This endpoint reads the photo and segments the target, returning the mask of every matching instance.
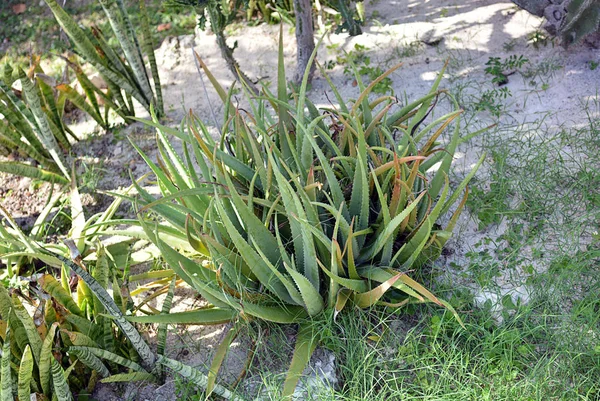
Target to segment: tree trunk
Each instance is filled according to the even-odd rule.
[[[312,14],[312,7],[311,0],[294,0],[293,2],[296,21],[297,58],[298,66],[294,78],[294,83],[301,83],[304,74],[308,65],[309,60],[315,48],[314,37],[314,32]],[[310,67],[309,82],[311,81],[315,68],[314,62]]]
[[[210,6],[208,8],[208,12],[211,24],[211,29],[216,37],[216,41],[221,52],[221,54],[229,69],[238,81],[249,88],[253,93],[258,94],[259,92],[255,85],[241,70],[233,55],[233,49],[227,45],[223,29],[223,27],[219,26],[218,19],[218,10]]]

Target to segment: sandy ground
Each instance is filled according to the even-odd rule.
[[[358,37],[327,34],[318,53],[319,63],[334,62],[342,50],[352,51],[357,44],[364,46],[372,64],[388,68],[401,61],[405,64],[391,76],[395,93],[401,99],[413,99],[426,93],[445,62],[450,61],[441,86],[461,93],[461,100],[467,105],[491,78],[483,72],[489,57],[507,57],[513,54],[524,54],[533,66],[556,65],[558,69],[549,69],[534,81],[517,75],[511,76],[507,86],[514,96],[506,101],[508,114],[499,122],[507,127],[544,120],[544,133],[566,126],[579,126],[588,120],[582,104],[599,100],[600,68],[590,70],[590,62],[598,60],[598,51],[582,45],[564,49],[551,43],[535,49],[529,41],[529,36],[543,24],[541,20],[517,9],[512,3],[488,0],[457,2],[446,0],[415,1],[411,0],[380,0],[367,5],[367,15],[374,17]],[[213,36],[202,31],[194,35],[168,38],[156,52],[169,120],[175,126],[189,110],[215,128],[219,126],[222,106],[215,92],[208,87],[205,91],[192,56],[192,48],[197,51],[223,86],[229,87],[234,81],[221,58]],[[138,176],[148,171],[140,157],[136,155],[127,141],[117,140],[127,136],[154,156],[154,136],[137,123],[125,129],[106,135],[95,135],[75,147],[75,155],[106,170],[98,188],[109,189],[130,184],[128,169]],[[229,41],[239,43],[234,55],[250,78],[270,82],[276,81],[276,71],[278,27],[261,25],[257,27],[240,27],[229,34]],[[215,346],[224,334],[224,327],[200,328],[175,328],[169,335],[169,356],[206,369]],[[453,250],[439,262],[444,266],[454,263],[464,263],[466,253],[476,248],[483,238],[498,238],[506,229],[506,224],[495,225],[484,230],[478,230],[476,218],[464,212],[454,238],[449,247]],[[94,397],[99,400],[175,400],[174,378],[170,376],[164,386],[100,386]],[[27,181],[13,182],[1,177],[4,194],[2,202],[21,219],[41,210],[44,187],[34,192]],[[459,149],[455,163],[454,182],[467,173],[481,154],[481,145],[486,138],[479,138]],[[496,301],[505,294],[526,299],[528,291],[525,285],[510,281],[497,293],[472,287],[479,302]],[[247,351],[247,339],[240,338],[226,364],[226,380],[230,381],[239,373]],[[328,73],[346,99],[356,98],[358,90],[343,72],[344,66],[335,65]],[[325,79],[316,73],[309,96],[316,105],[327,106],[332,96]],[[295,40],[287,27],[284,31],[284,50],[288,77],[292,76],[295,66]],[[494,120],[485,113],[469,117],[469,132],[487,125]],[[198,301],[191,294],[184,292],[178,295],[177,307],[183,309]],[[313,361],[312,367],[335,365],[332,355],[325,354]],[[283,359],[272,368],[274,374],[286,371]],[[100,208],[104,201],[91,199],[90,204]],[[487,173],[485,165],[477,175],[484,178]],[[509,127],[501,135],[515,135]],[[27,199],[27,205],[20,204],[19,199]],[[249,393],[260,391],[253,387]]]

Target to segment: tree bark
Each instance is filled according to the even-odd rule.
[[[314,37],[314,32],[312,14],[312,7],[311,0],[294,0],[293,2],[296,21],[297,58],[298,65],[294,78],[295,83],[301,83],[304,74],[308,66],[309,60],[315,48]],[[309,81],[311,81],[314,73],[315,67],[314,63],[310,66]]]
[[[255,85],[240,68],[233,55],[233,49],[227,45],[223,29],[224,27],[220,26],[218,22],[219,17],[216,13],[220,12],[211,6],[208,6],[208,12],[211,25],[211,29],[215,35],[217,44],[221,52],[221,54],[231,72],[239,82],[247,86],[250,90],[256,94],[260,93],[259,92]]]

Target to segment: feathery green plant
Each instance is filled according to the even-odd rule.
[[[130,97],[134,98],[148,111],[152,105],[158,114],[163,114],[163,103],[159,77],[149,25],[146,7],[144,0],[140,0],[140,9],[143,40],[139,42],[125,8],[122,0],[99,0],[110,23],[113,33],[118,41],[126,63],[122,59],[119,51],[109,46],[102,32],[96,28],[89,30],[80,27],[66,11],[54,0],[45,0],[59,24],[74,44],[78,53],[99,72],[107,83],[111,92],[118,110],[128,116],[134,115],[134,110]],[[143,59],[146,54],[151,69],[149,74]],[[151,76],[154,83],[152,87],[149,77]]]
[[[396,309],[410,302],[432,302],[456,312],[412,277],[418,277],[419,268],[439,256],[465,203],[467,183],[478,168],[481,160],[452,193],[447,182],[455,148],[463,139],[458,121],[461,112],[452,97],[439,87],[443,70],[427,95],[399,108],[393,96],[369,97],[375,85],[401,66],[390,69],[365,88],[358,72],[355,76],[362,94],[349,106],[328,79],[339,106],[319,111],[306,96],[308,71],[298,93],[288,94],[283,63],[283,47],[280,36],[278,84],[276,95],[264,88],[262,96],[248,99],[249,107],[242,110],[235,108],[230,97],[198,57],[199,62],[226,106],[220,142],[214,140],[203,123],[190,114],[185,132],[162,126],[155,120],[147,123],[157,128],[160,162],[155,165],[141,149],[137,149],[155,174],[163,196],[158,200],[137,184],[140,224],[174,271],[213,306],[194,313],[197,324],[211,324],[228,321],[258,319],[279,323],[300,325],[297,344],[283,392],[286,397],[293,393],[299,376],[318,342],[318,333],[312,333],[310,322],[328,310],[338,314],[348,303],[363,309],[379,304]],[[140,323],[162,320],[191,323],[188,313],[132,318]],[[171,144],[174,136],[184,142],[184,159],[180,158]],[[438,218],[454,208],[454,212],[445,228],[438,226]],[[188,240],[186,248],[169,242],[165,234]],[[440,99],[449,99],[450,112],[437,113]],[[446,130],[450,132],[449,142],[443,146],[438,141]],[[218,372],[219,361],[210,370]]]

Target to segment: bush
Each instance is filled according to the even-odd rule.
[[[148,124],[157,127],[161,159],[158,166],[138,149],[156,175],[163,197],[157,200],[138,184],[141,225],[174,271],[214,306],[198,312],[196,324],[211,324],[237,319],[260,319],[280,323],[300,323],[296,349],[283,394],[290,395],[319,338],[312,332],[309,321],[327,310],[341,311],[347,303],[364,309],[379,304],[396,309],[410,302],[432,302],[453,309],[413,279],[423,265],[438,257],[465,203],[466,186],[479,164],[452,193],[449,188],[448,175],[455,149],[461,141],[457,104],[444,90],[438,90],[443,70],[427,95],[393,112],[398,100],[390,96],[368,99],[373,87],[399,67],[390,69],[365,88],[358,73],[355,77],[362,92],[350,107],[331,83],[340,108],[319,111],[306,97],[308,71],[298,93],[287,93],[283,64],[283,50],[280,42],[277,96],[264,89],[262,98],[248,98],[250,108],[238,109],[232,105],[231,91],[228,95],[199,58],[200,64],[224,102],[226,113],[219,143],[214,140],[203,123],[190,114],[186,129],[181,131],[159,125],[156,120]],[[441,98],[447,98],[453,110],[424,124]],[[456,203],[464,190],[465,195],[444,229],[436,221]],[[183,140],[185,158],[181,159],[170,144],[173,136]],[[442,149],[437,141],[445,130],[452,132],[450,142]],[[178,239],[172,244],[165,236]]]

